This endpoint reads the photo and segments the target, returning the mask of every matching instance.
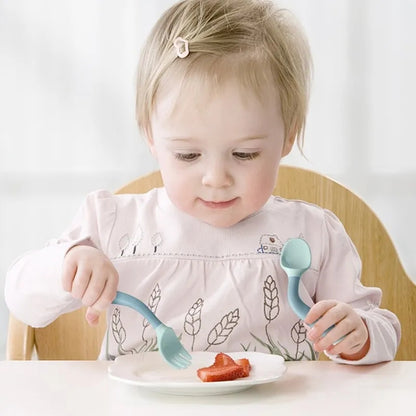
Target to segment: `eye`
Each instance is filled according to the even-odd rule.
[[[251,160],[257,158],[260,154],[260,152],[233,152],[233,156],[240,160]]]
[[[196,160],[200,155],[199,153],[175,153],[175,157],[177,160],[189,162]]]

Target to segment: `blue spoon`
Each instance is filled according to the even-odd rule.
[[[311,253],[309,245],[307,244],[305,240],[298,238],[290,239],[284,244],[281,254],[280,261],[281,266],[288,276],[288,298],[289,304],[292,309],[300,319],[304,320],[310,309],[310,307],[303,302],[299,295],[299,285],[302,274],[310,268],[311,264]]]
[[[281,267],[286,273],[288,277],[288,298],[289,304],[292,309],[300,319],[304,320],[310,309],[310,307],[303,302],[299,295],[299,285],[302,274],[310,268],[311,264],[311,253],[310,248],[306,241],[300,238],[294,238],[288,240],[284,245],[281,253],[280,262]],[[334,324],[323,332],[322,337],[334,328]],[[333,344],[335,345],[341,341],[344,337],[342,337]],[[310,325],[312,327],[316,322],[316,321]]]

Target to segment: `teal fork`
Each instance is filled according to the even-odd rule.
[[[168,327],[162,323],[148,307],[140,300],[128,294],[118,291],[115,298],[112,303],[129,307],[135,310],[145,317],[155,330],[157,338],[157,343],[159,351],[167,363],[178,369],[183,369],[188,367],[191,363],[191,356],[183,346],[174,332],[172,328]]]

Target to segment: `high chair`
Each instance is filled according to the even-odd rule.
[[[392,241],[383,225],[368,205],[355,194],[337,182],[319,173],[297,167],[281,166],[276,187],[273,193],[289,199],[299,199],[313,203],[333,211],[340,219],[357,248],[362,260],[362,281],[365,286],[376,286],[382,288],[383,296],[381,307],[393,311],[398,317],[402,326],[402,338],[397,355],[395,360],[416,360],[416,328],[414,315],[416,303],[416,286],[409,278],[404,270]],[[39,359],[93,360],[97,358],[106,327],[105,314],[101,317],[99,326],[94,328],[89,327],[84,318],[85,309],[63,315],[45,328],[32,328],[10,316],[9,323],[7,347],[7,359],[30,360],[34,351]],[[143,193],[155,187],[162,186],[162,180],[159,172],[154,172],[146,176],[137,179],[119,189],[116,193]]]

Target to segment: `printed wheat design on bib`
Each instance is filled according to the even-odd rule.
[[[149,309],[155,314],[156,314],[159,303],[161,299],[161,291],[160,287],[158,283],[157,282],[149,297],[148,304]],[[149,323],[144,317],[143,322],[142,339],[145,343],[147,341],[145,337],[145,333],[146,329],[151,325]]]
[[[240,317],[238,308],[234,309],[236,310],[231,311],[222,318],[211,330],[208,335],[207,339],[208,345],[205,349],[206,352],[212,345],[219,345],[225,342],[230,335],[237,324]]]
[[[291,339],[296,345],[296,351],[295,356],[291,356],[289,350],[277,339],[273,338],[271,331],[271,323],[278,318],[280,311],[279,292],[276,280],[269,274],[264,281],[263,286],[263,309],[266,322],[264,329],[266,340],[265,340],[250,331],[250,335],[263,346],[268,349],[270,353],[282,356],[287,361],[295,361],[303,359],[304,357],[310,360],[316,360],[316,354],[311,344],[306,337],[306,330],[301,321],[296,321],[291,330]],[[301,346],[306,344],[309,350],[310,355],[307,355],[305,351],[300,352]]]
[[[196,336],[200,332],[201,326],[201,316],[203,304],[203,301],[200,297],[191,307],[188,311],[185,317],[184,326],[184,332],[192,337],[192,342],[191,349],[193,352]]]

